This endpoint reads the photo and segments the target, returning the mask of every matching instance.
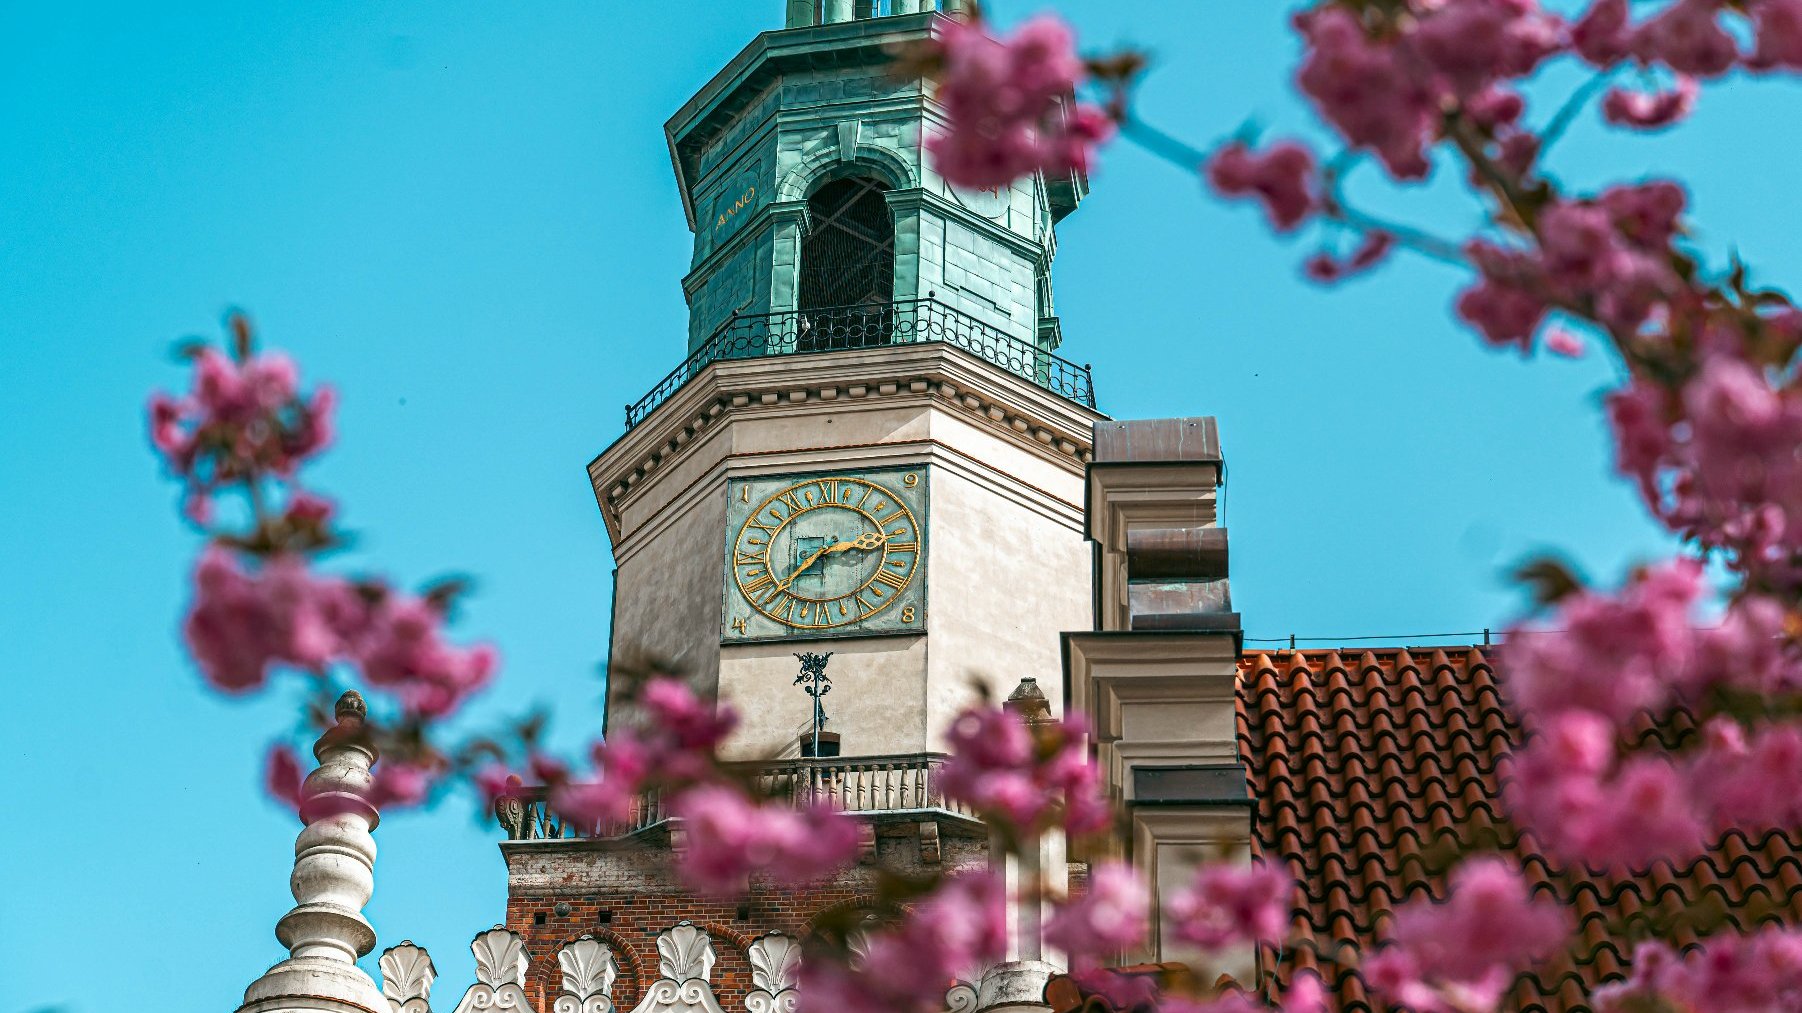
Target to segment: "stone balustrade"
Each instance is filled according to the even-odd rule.
[[[945,798],[936,783],[936,773],[946,759],[942,753],[921,753],[852,757],[800,758],[741,765],[752,774],[755,787],[763,795],[801,805],[816,801],[858,815],[922,813],[945,813],[974,819],[972,812],[960,803]],[[670,817],[663,799],[654,791],[638,797],[628,820],[604,826],[577,826],[550,809],[542,787],[525,786],[497,801],[496,817],[510,841],[555,840],[577,838],[613,838],[629,836],[664,822]]]

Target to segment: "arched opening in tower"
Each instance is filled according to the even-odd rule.
[[[799,322],[797,351],[819,351],[887,344],[892,330],[895,260],[893,219],[883,193],[889,188],[883,181],[868,176],[853,176],[824,183],[808,200],[810,228],[802,244],[798,298]]]

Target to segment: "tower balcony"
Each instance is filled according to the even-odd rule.
[[[952,817],[975,823],[975,816],[964,804],[945,798],[936,781],[946,757],[938,752],[854,757],[799,758],[732,765],[750,778],[756,792],[798,806],[818,802],[859,817],[939,818]],[[496,801],[496,816],[509,841],[609,840],[632,837],[669,823],[671,816],[659,791],[646,792],[636,800],[630,819],[613,824],[586,826],[569,823],[550,809],[543,787],[524,787]]]
[[[625,428],[631,429],[711,364],[729,360],[878,348],[886,346],[939,343],[962,349],[995,366],[1092,410],[1096,405],[1091,369],[1054,355],[1047,346],[1056,340],[1038,344],[1009,334],[934,297],[890,302],[735,316],[727,320],[708,339],[639,400],[625,407]]]

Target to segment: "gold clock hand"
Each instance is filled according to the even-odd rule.
[[[867,550],[877,548],[887,540],[887,536],[872,532],[865,532],[852,541],[835,543],[821,547],[799,565],[783,580],[776,585],[778,591],[783,591],[799,576],[816,562],[826,555],[854,549]]]

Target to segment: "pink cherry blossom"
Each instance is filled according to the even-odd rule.
[[[1585,354],[1586,344],[1580,336],[1566,328],[1556,327],[1548,331],[1542,339],[1543,346],[1551,353],[1568,358],[1579,358]]]
[[[423,765],[384,759],[377,764],[371,786],[368,790],[367,801],[378,810],[385,811],[395,809],[416,807],[425,801],[435,780],[435,771]]]
[[[1005,888],[996,873],[963,872],[945,880],[905,914],[898,925],[874,927],[864,936],[863,955],[848,964],[830,960],[803,961],[798,999],[801,1013],[839,1013],[848,1009],[866,1013],[931,1013],[943,1010],[945,993],[958,977],[970,977],[1003,954],[1007,939]]]
[[[1739,828],[1750,830],[1790,827],[1802,822],[1802,797],[1798,797],[1796,786],[1802,783],[1802,729],[1789,724],[1764,727],[1749,739],[1741,726],[1727,718],[1715,718],[1708,724],[1705,747],[1692,762],[1691,791],[1717,831]]]
[[[298,757],[293,748],[284,744],[277,744],[270,747],[265,757],[264,788],[269,797],[283,803],[298,811],[304,774]]]
[[[1478,858],[1465,861],[1452,874],[1446,899],[1439,902],[1411,901],[1398,908],[1387,945],[1365,963],[1365,975],[1372,987],[1416,1011],[1493,1008],[1520,967],[1549,955],[1562,945],[1569,931],[1568,915],[1550,897],[1534,897],[1528,883],[1504,861],[1496,858]]]
[[[1652,93],[1633,91],[1618,87],[1609,89],[1602,99],[1602,115],[1609,123],[1644,130],[1663,129],[1687,117],[1693,108],[1700,89],[1693,77],[1680,77],[1671,89]]]
[[[1109,826],[1112,812],[1101,797],[1101,774],[1088,753],[1086,727],[1080,718],[1070,717],[1029,728],[1020,716],[1000,707],[984,706],[962,712],[945,736],[951,752],[938,777],[946,796],[964,802],[1018,834],[1030,835],[1046,828],[1055,816],[1074,835],[1092,833]]]
[[[1750,68],[1761,71],[1779,69],[1802,70],[1802,0],[1758,0],[1750,8],[1755,24],[1755,49],[1746,62]]]
[[[1047,943],[1065,952],[1077,963],[1106,958],[1140,944],[1147,937],[1150,900],[1144,881],[1131,866],[1116,860],[1092,865],[1086,892],[1059,905],[1045,925],[1044,938]]]
[[[1692,561],[1681,560],[1646,571],[1615,595],[1589,591],[1576,592],[1561,603],[1549,630],[1526,625],[1510,635],[1506,679],[1513,700],[1529,714],[1549,715],[1568,710],[1587,710],[1622,724],[1638,713],[1657,710],[1671,701],[1675,686],[1680,683],[1689,657],[1691,611],[1702,591],[1701,568]]]
[[[1597,988],[1594,996],[1598,1013],[1629,1013],[1649,1009],[1697,1010],[1712,1013],[1774,1013],[1802,1008],[1802,934],[1790,927],[1768,927],[1747,935],[1723,934],[1704,939],[1701,946],[1680,956],[1665,943],[1657,941],[1642,942],[1634,952],[1630,979]]]
[[[999,187],[1036,172],[1086,171],[1094,148],[1112,134],[1113,122],[1097,108],[1073,102],[1072,94],[1086,73],[1067,27],[1055,17],[1038,16],[1022,24],[1009,39],[996,39],[980,23],[955,21],[945,23],[935,49],[943,65],[936,94],[949,119],[946,131],[929,135],[925,143],[938,172],[953,184],[975,188]]]
[[[1628,0],[1595,0],[1584,14],[1570,27],[1570,38],[1574,49],[1585,60],[1598,67],[1607,67],[1619,62],[1631,54],[1633,37],[1631,29]]]
[[[370,684],[394,691],[409,712],[436,719],[452,713],[472,694],[485,686],[495,671],[498,655],[486,644],[463,649],[445,643],[441,638],[442,612],[427,600],[391,593],[369,613],[366,625],[355,637],[355,653]]]
[[[647,680],[638,695],[637,701],[660,736],[669,738],[675,750],[686,752],[711,751],[720,745],[737,724],[736,714],[729,707],[716,705],[697,696],[686,684],[675,678],[660,676]]]
[[[1597,203],[1611,215],[1616,228],[1622,236],[1642,249],[1661,251],[1667,249],[1678,228],[1679,220],[1686,203],[1686,193],[1680,184],[1669,180],[1653,180],[1644,183],[1611,187],[1603,191],[1597,198]]]
[[[1354,146],[1371,149],[1395,178],[1406,179],[1424,178],[1429,168],[1424,149],[1435,128],[1438,113],[1435,92],[1413,72],[1391,44],[1371,39],[1355,18],[1342,7],[1328,6],[1301,14],[1295,19],[1308,49],[1297,75],[1297,86],[1314,101],[1322,116]]]
[[[1206,167],[1207,179],[1216,191],[1228,197],[1253,197],[1262,203],[1274,227],[1280,232],[1291,231],[1307,219],[1318,207],[1318,198],[1314,192],[1317,169],[1312,152],[1297,142],[1278,142],[1263,153],[1254,152],[1242,142],[1233,142],[1219,149],[1209,160]]]
[[[724,785],[709,784],[689,788],[671,800],[671,811],[686,823],[685,849],[677,869],[690,888],[707,895],[728,896],[743,894],[752,875],[766,876],[780,883],[799,884],[822,879],[846,867],[855,859],[859,844],[857,825],[848,817],[823,805],[794,809],[785,804],[753,802],[740,791]]]
[[[1478,280],[1459,294],[1455,304],[1457,314],[1479,331],[1488,342],[1496,346],[1516,345],[1524,352],[1548,310],[1545,298],[1540,293],[1540,270],[1528,256],[1481,241],[1473,241],[1466,249],[1480,272]]]
[[[1536,0],[1454,0],[1436,6],[1420,20],[1411,38],[1414,50],[1460,94],[1470,94],[1485,88],[1498,78],[1528,75],[1542,60],[1562,46],[1559,21],[1539,11]]]
[[[1681,74],[1704,78],[1718,76],[1732,68],[1739,56],[1737,45],[1730,34],[1720,25],[1721,0],[1675,0],[1634,32],[1632,43],[1634,55],[1646,62],[1660,62]]]
[[[1191,883],[1172,894],[1164,907],[1175,938],[1211,950],[1252,942],[1281,939],[1286,929],[1295,888],[1293,882],[1278,868],[1258,861],[1246,865],[1224,862],[1210,862],[1199,866]]]

